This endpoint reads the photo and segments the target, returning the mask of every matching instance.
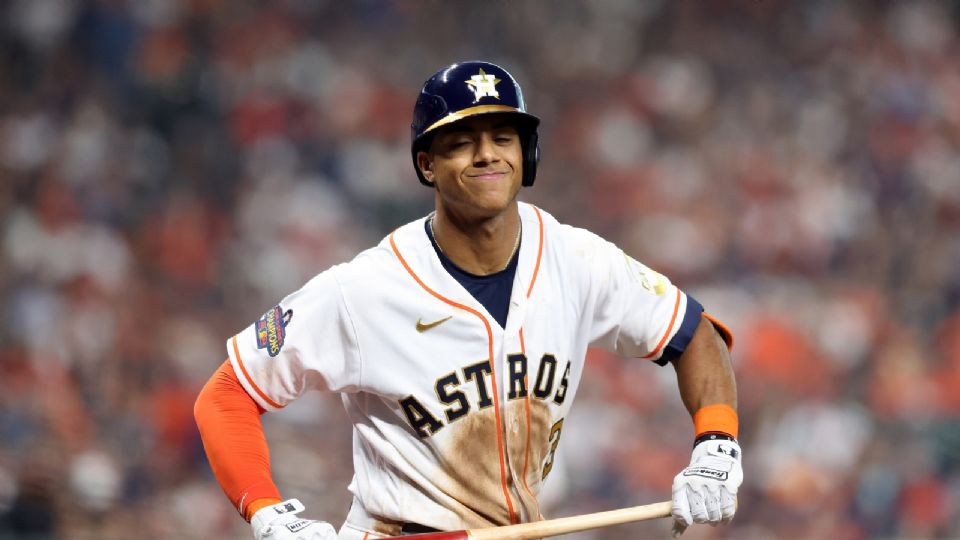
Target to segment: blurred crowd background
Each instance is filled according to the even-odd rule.
[[[456,60],[485,58],[506,66],[522,82],[531,112],[542,117],[542,159],[537,184],[520,195],[568,223],[592,229],[675,281],[734,329],[745,475],[737,518],[727,528],[693,527],[684,537],[756,539],[959,538],[960,518],[960,5],[957,1],[524,1],[456,2],[288,0],[270,2],[211,0],[9,0],[0,9],[0,539],[183,539],[252,537],[210,474],[192,416],[194,396],[225,355],[224,341],[314,274],[375,244],[393,228],[430,211],[433,192],[418,185],[409,156],[409,123],[414,98],[426,76]],[[693,427],[676,394],[673,370],[595,353],[558,450],[563,466],[545,495],[552,517],[669,499],[671,477],[688,462]],[[301,498],[314,516],[340,524],[349,505],[350,429],[337,397],[312,394],[265,421],[278,483],[286,496]],[[581,539],[666,538],[670,522],[663,520],[581,534]]]

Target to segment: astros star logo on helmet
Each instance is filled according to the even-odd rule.
[[[474,93],[475,97],[475,102],[480,100],[483,97],[493,97],[499,99],[499,93],[496,88],[496,84],[502,81],[493,75],[486,74],[481,67],[478,74],[471,77],[466,83]]]

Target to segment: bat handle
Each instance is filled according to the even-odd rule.
[[[671,517],[672,501],[665,501],[648,505],[583,515],[558,518],[544,521],[494,527],[448,532],[422,534],[403,537],[407,539],[436,540],[534,540],[586,530],[652,519]]]

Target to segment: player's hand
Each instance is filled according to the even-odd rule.
[[[672,492],[673,538],[679,537],[692,523],[708,523],[715,525],[729,522],[734,516],[737,506],[736,495],[743,478],[740,447],[735,440],[724,439],[703,440],[693,448],[690,465],[674,478]]]
[[[298,499],[290,499],[280,503],[260,509],[253,515],[250,521],[256,540],[337,540],[336,530],[327,522],[303,519],[298,518],[296,514],[306,509]]]

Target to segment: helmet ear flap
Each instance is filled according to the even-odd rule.
[[[538,135],[535,130],[531,130],[525,139],[523,151],[524,169],[523,171],[522,186],[527,187],[532,186],[535,180],[537,167],[540,157],[540,150],[538,140]]]

